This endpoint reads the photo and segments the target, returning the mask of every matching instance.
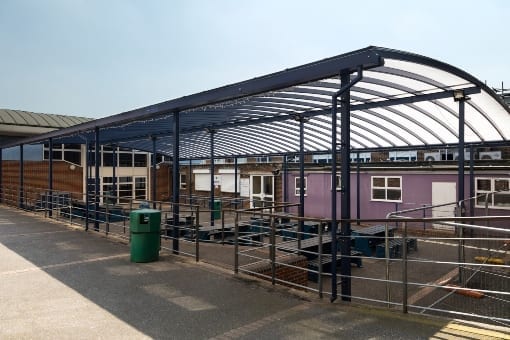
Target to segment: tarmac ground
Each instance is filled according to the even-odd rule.
[[[88,339],[92,338],[123,339],[129,338],[182,339],[388,339],[510,339],[510,329],[485,324],[418,315],[357,305],[339,301],[332,303],[315,295],[277,286],[241,275],[234,275],[231,270],[162,251],[159,261],[148,263],[130,263],[130,249],[126,243],[102,234],[73,227],[27,212],[0,205],[0,339]]]

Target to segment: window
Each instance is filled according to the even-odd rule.
[[[134,167],[146,167],[147,165],[147,154],[143,153],[136,153],[135,151],[134,156]]]
[[[300,194],[301,177],[295,177],[295,196],[299,196]],[[307,196],[307,177],[304,177],[303,187],[304,189],[304,196]]]
[[[476,206],[481,207],[486,207],[486,203],[489,208],[503,208],[507,209],[510,208],[510,179],[506,178],[476,178],[475,193],[476,197]]]
[[[110,196],[109,201],[112,203],[116,203],[114,197],[119,197],[119,203],[129,203],[132,198],[143,200],[147,199],[147,181],[146,177],[138,177],[125,176],[121,177],[118,177],[116,183],[116,187],[114,186],[113,181],[113,177],[102,177],[103,185],[103,195]]]
[[[372,200],[377,201],[402,202],[402,184],[401,177],[373,176],[371,179],[372,186],[371,190],[372,194]]]
[[[132,167],[133,165],[133,160],[132,153],[130,152],[119,152],[118,157],[119,160],[118,165],[121,167]]]
[[[113,152],[105,152],[103,149],[103,166],[108,167],[113,167],[114,163],[114,161]],[[116,154],[115,154],[116,156],[118,155]]]
[[[138,199],[142,199],[142,200],[146,199],[146,178],[144,177],[135,177],[135,198]]]
[[[353,162],[358,162],[358,158],[360,163],[367,163],[371,161],[371,153],[369,152],[362,152],[360,153],[359,154],[359,159],[358,157],[358,153],[350,153],[350,161]]]
[[[300,161],[300,157],[299,155],[295,155],[293,156],[288,156],[286,160],[288,164],[289,163],[299,163]]]
[[[187,187],[187,178],[186,174],[180,173],[180,189],[186,189]]]
[[[341,191],[341,176],[340,174],[336,174],[336,191]],[[332,183],[330,187],[332,188]]]
[[[271,160],[272,159],[268,156],[265,156],[261,157],[256,157],[256,162],[259,163],[269,163]]]
[[[312,155],[312,157],[313,163],[322,164],[326,164],[331,163],[331,154],[321,154],[317,155]]]
[[[53,160],[63,160],[77,165],[81,165],[81,146],[78,144],[53,144]],[[44,152],[43,159],[49,159],[49,144],[45,142],[44,147]]]
[[[389,153],[389,157],[390,161],[396,161],[407,162],[416,161],[417,159],[417,151],[390,151]]]
[[[211,176],[209,172],[209,170],[203,169],[195,169],[197,170],[193,170],[194,174],[195,190],[198,191],[210,191],[211,189]]]

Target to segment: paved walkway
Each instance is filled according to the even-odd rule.
[[[0,205],[0,339],[72,339],[104,338],[108,339],[145,338],[170,339],[344,339],[407,339],[510,338],[509,330],[485,325],[454,322],[450,320],[403,314],[391,311],[353,306],[339,302],[332,304],[310,295],[298,295],[282,288],[236,276],[222,269],[164,253],[160,261],[146,264],[131,264],[127,245],[91,231],[73,229],[56,222]]]

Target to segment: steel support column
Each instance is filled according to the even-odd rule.
[[[360,153],[359,151],[355,154],[357,154],[356,167],[356,205],[357,225],[360,225],[360,214],[361,216],[360,208],[361,210],[360,203]]]
[[[156,146],[157,138],[153,136],[152,138],[151,136],[152,144],[152,166],[151,187],[151,196],[153,203],[153,209],[156,209],[157,205],[156,204],[156,191],[157,179],[156,181],[157,173],[157,168],[156,163],[157,165],[156,154]]]
[[[340,108],[341,116],[341,203],[341,234],[340,244],[341,249],[341,288],[342,300],[347,301],[351,301],[351,275],[350,254],[351,226],[350,222],[344,221],[351,218],[351,202],[350,159],[350,89],[341,93],[341,104]],[[341,88],[348,86],[350,82],[350,72],[342,71],[340,75],[341,84]]]
[[[465,100],[467,99],[464,94],[463,94],[458,102],[459,103],[458,134],[459,134],[458,141],[458,188],[457,200],[459,203],[459,212],[458,216],[465,217],[465,191],[464,158],[464,146],[465,140],[464,136],[465,114]],[[464,254],[464,229],[461,225],[457,230],[459,239],[458,251],[459,273],[459,282],[462,286],[464,283],[464,274],[463,265],[465,257]]]
[[[47,196],[46,200],[47,198],[48,212],[48,216],[52,218],[53,206],[53,138],[49,138],[48,142],[49,144],[49,153],[48,157],[49,161],[48,180],[49,202]]]
[[[20,144],[20,152],[19,173],[19,207],[23,209],[24,207],[24,145]]]
[[[90,201],[89,197],[90,193],[89,183],[90,179],[90,145],[87,138],[85,146],[86,151],[85,164],[85,213],[85,230],[88,231],[89,221],[89,207]]]
[[[464,168],[465,156],[464,151],[465,137],[464,139],[465,113],[465,98],[459,100],[459,124],[458,129],[459,133],[458,142],[458,190],[457,201],[461,202],[460,205],[460,217],[465,215],[464,207],[465,191],[464,179],[465,175]]]
[[[469,167],[469,174],[470,192],[469,197],[471,197],[472,198],[469,205],[470,216],[474,216],[474,210],[476,202],[473,198],[475,195],[475,189],[474,168],[474,149],[472,145],[471,145],[469,149],[470,154]],[[471,234],[473,232],[472,228],[471,230]]]
[[[286,204],[288,201],[288,169],[287,158],[287,154],[284,154],[283,159],[283,200]],[[284,208],[284,212],[286,213],[288,212],[288,208],[286,205]]]
[[[337,262],[336,255],[338,250],[337,247],[337,206],[337,190],[336,192],[337,183],[337,179],[336,175],[337,171],[337,109],[337,96],[333,96],[332,101],[332,125],[331,129],[332,133],[331,154],[331,179],[332,187],[336,189],[331,192],[331,236],[332,242],[331,246],[332,262],[331,266],[332,270],[331,287],[332,296],[331,297],[331,301],[335,301],[337,297],[337,269],[336,271]]]
[[[189,163],[188,174],[189,178],[188,179],[188,199],[190,203],[191,206],[192,202],[192,161],[193,160],[189,159]]]
[[[116,172],[117,162],[117,152],[116,154],[117,147],[118,146],[114,145],[112,147],[112,155],[113,159],[112,170],[112,175],[113,191],[112,195],[116,196],[115,197],[115,203],[118,203],[118,199],[117,180]]]
[[[209,203],[210,209],[210,225],[214,227],[214,217],[215,213],[214,208],[214,197],[215,199],[214,190],[214,173],[215,169],[214,162],[214,135],[215,131],[213,130],[209,130],[210,136],[210,205]]]
[[[299,207],[299,217],[304,217],[304,208],[305,201],[304,184],[305,180],[304,163],[304,128],[305,118],[299,115],[299,142],[300,146],[299,151],[299,177],[300,179],[299,184],[299,188],[300,192],[299,199],[300,204]],[[304,221],[300,220],[298,224],[298,249],[301,249],[301,240],[303,237],[302,233],[304,229]]]
[[[234,158],[234,203],[235,209],[238,209],[238,167],[238,160],[237,156],[235,157]]]
[[[99,131],[99,127],[95,127],[95,179],[94,183],[95,201],[94,199],[95,204],[95,208],[94,215],[95,219],[94,224],[94,230],[99,232],[99,215],[100,193],[100,171],[101,155],[100,150]]]
[[[362,73],[363,69],[360,65],[357,69],[358,74],[351,82],[349,70],[340,70],[340,89],[332,97],[332,158],[331,179],[332,187],[336,189],[331,191],[331,236],[333,241],[331,245],[332,261],[331,266],[332,270],[331,291],[332,292],[331,301],[337,300],[337,273],[336,269],[337,263],[337,253],[338,249],[336,241],[338,237],[337,232],[338,228],[337,221],[337,194],[336,190],[337,184],[337,111],[338,97],[341,96],[341,184],[341,219],[350,219],[350,94],[349,89],[363,77]],[[341,250],[342,258],[341,263],[342,287],[342,300],[350,301],[351,290],[350,267],[350,243],[351,231],[349,222],[342,222],[341,231]]]
[[[0,203],[3,203],[3,150],[4,149],[0,148]]]
[[[180,233],[179,226],[179,220],[180,210],[179,204],[180,194],[179,190],[180,168],[179,160],[180,156],[179,154],[180,148],[180,112],[175,112],[173,115],[173,138],[174,136],[173,145],[173,151],[172,168],[173,172],[172,181],[172,187],[173,219],[173,231],[172,235],[173,239],[173,253],[178,255],[179,251],[179,237]]]

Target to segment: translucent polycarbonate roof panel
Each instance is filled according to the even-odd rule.
[[[141,108],[41,137],[54,136],[63,141],[71,139],[94,140],[97,128],[100,144],[116,143],[151,152],[155,140],[157,152],[169,155],[173,152],[175,120],[179,113],[179,149],[181,158],[206,158],[211,156],[211,133],[214,132],[214,156],[220,157],[300,152],[299,119],[304,120],[304,149],[309,152],[330,151],[332,136],[332,96],[340,90],[340,70],[351,73],[351,79],[362,78],[350,88],[350,136],[352,149],[366,149],[433,146],[459,143],[459,102],[453,100],[453,90],[462,90],[470,98],[465,101],[465,140],[469,143],[506,142],[510,137],[510,111],[493,91],[468,73],[455,67],[430,58],[406,52],[377,47],[370,47],[331,58],[219,88]],[[342,104],[340,100],[337,116],[337,140],[341,141],[340,110]]]

